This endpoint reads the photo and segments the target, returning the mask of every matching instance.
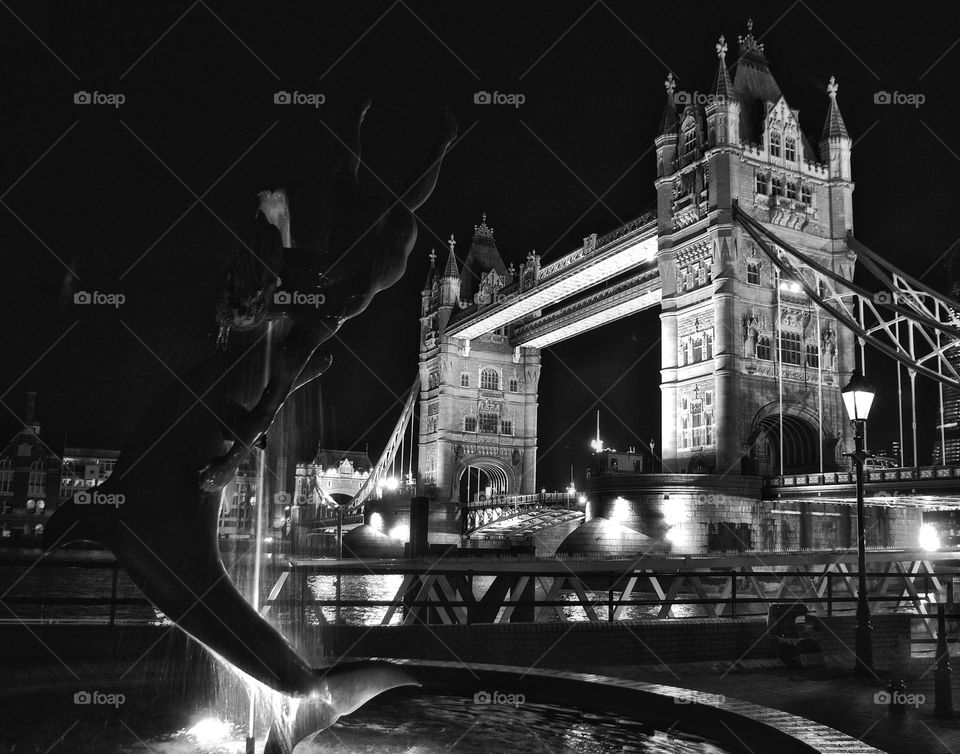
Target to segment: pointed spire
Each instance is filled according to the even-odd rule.
[[[829,103],[827,116],[821,137],[821,140],[826,140],[832,138],[849,138],[845,124],[836,101],[836,97],[839,86],[836,81],[834,76],[831,76],[827,85],[826,90],[829,97]]]
[[[459,278],[460,275],[455,255],[455,248],[456,242],[452,233],[448,241],[449,249],[449,254],[444,273],[444,278]]]
[[[712,89],[712,93],[716,96],[718,102],[726,102],[733,98],[733,86],[728,73],[725,62],[725,57],[728,47],[723,35],[721,35],[715,46],[718,58],[718,68]]]
[[[430,291],[432,288],[433,282],[436,275],[436,263],[437,255],[435,249],[432,248],[429,256],[430,264],[423,291]]]
[[[666,101],[663,114],[661,120],[659,130],[660,135],[672,134],[677,130],[678,122],[676,108],[675,95],[676,81],[672,72],[668,72],[668,74],[664,84],[666,92]]]

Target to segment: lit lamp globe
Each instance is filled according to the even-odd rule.
[[[875,395],[873,387],[863,376],[858,368],[853,373],[847,386],[842,389],[841,394],[848,417],[855,422],[865,421],[868,417]]]

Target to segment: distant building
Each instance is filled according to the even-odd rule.
[[[313,501],[315,505],[330,508],[337,504],[346,503],[360,490],[372,471],[373,465],[365,452],[319,449],[312,462],[296,464],[296,479],[295,500],[298,504]]]
[[[27,392],[23,418],[23,427],[0,452],[0,537],[7,544],[38,545],[43,533],[45,522],[56,508],[59,497],[61,470],[61,460],[40,438],[40,425],[36,419],[36,392]]]
[[[75,493],[81,490],[102,484],[113,472],[120,451],[115,450],[67,447],[64,449],[61,467],[59,502],[63,503],[72,498]]]

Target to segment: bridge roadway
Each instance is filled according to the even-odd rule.
[[[865,497],[870,505],[919,507],[928,510],[960,509],[960,466],[930,466],[871,470],[866,472],[864,485]],[[852,472],[830,472],[822,474],[816,473],[768,477],[762,488],[763,499],[799,502],[814,502],[848,504],[856,504],[856,475]]]
[[[532,321],[529,328],[511,343],[515,346],[540,347],[658,304],[660,300],[660,286],[656,260],[657,244],[657,226],[655,213],[646,213],[600,238],[588,237],[581,248],[540,269],[539,278],[535,284],[524,290],[519,281],[503,289],[494,303],[482,306],[475,304],[459,312],[446,328],[446,334],[468,341],[536,314],[551,305],[570,300],[579,294],[637,268],[640,274],[613,286],[611,290],[594,294],[584,302],[574,301],[563,309],[566,315],[548,314],[543,328],[536,328],[538,318]]]

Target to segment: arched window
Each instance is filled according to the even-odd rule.
[[[776,197],[783,195],[783,183],[781,178],[777,177],[773,177],[771,183],[771,194]]]
[[[812,190],[811,186],[805,184],[801,186],[801,201],[808,205],[812,204]]]
[[[760,262],[747,262],[747,268],[746,283],[754,285],[760,285]]]
[[[704,353],[703,340],[702,336],[695,336],[693,340],[693,362],[698,362],[704,360]]]
[[[40,495],[45,493],[45,463],[41,460],[37,460],[32,463],[29,470],[28,487],[27,495]]]
[[[786,185],[786,194],[788,199],[797,200],[798,198],[798,189],[796,181],[788,181]]]
[[[796,161],[796,139],[789,135],[785,140],[785,159],[788,161]]]
[[[755,190],[757,194],[766,195],[768,187],[768,179],[766,174],[761,172],[757,172],[756,175]]]
[[[809,343],[806,347],[806,366],[813,368],[819,368],[819,350],[817,346]]]
[[[781,134],[778,132],[772,132],[770,135],[770,152],[772,157],[781,157]]]
[[[465,416],[464,419],[464,432],[476,432],[477,428],[477,421],[476,417],[472,416]]]
[[[713,358],[712,339],[712,332],[706,332],[703,337],[704,339],[704,344],[705,358],[709,359]]]
[[[480,386],[482,389],[495,390],[500,390],[500,377],[498,371],[492,368],[488,367],[481,370],[480,375]]]
[[[519,383],[517,378],[511,378],[509,382],[509,388],[510,392],[519,392]]]
[[[461,373],[461,377],[460,381],[461,387],[469,387],[469,374],[465,372]]]
[[[756,355],[758,359],[771,360],[771,354],[770,341],[767,336],[760,336],[757,338],[756,351]]]

